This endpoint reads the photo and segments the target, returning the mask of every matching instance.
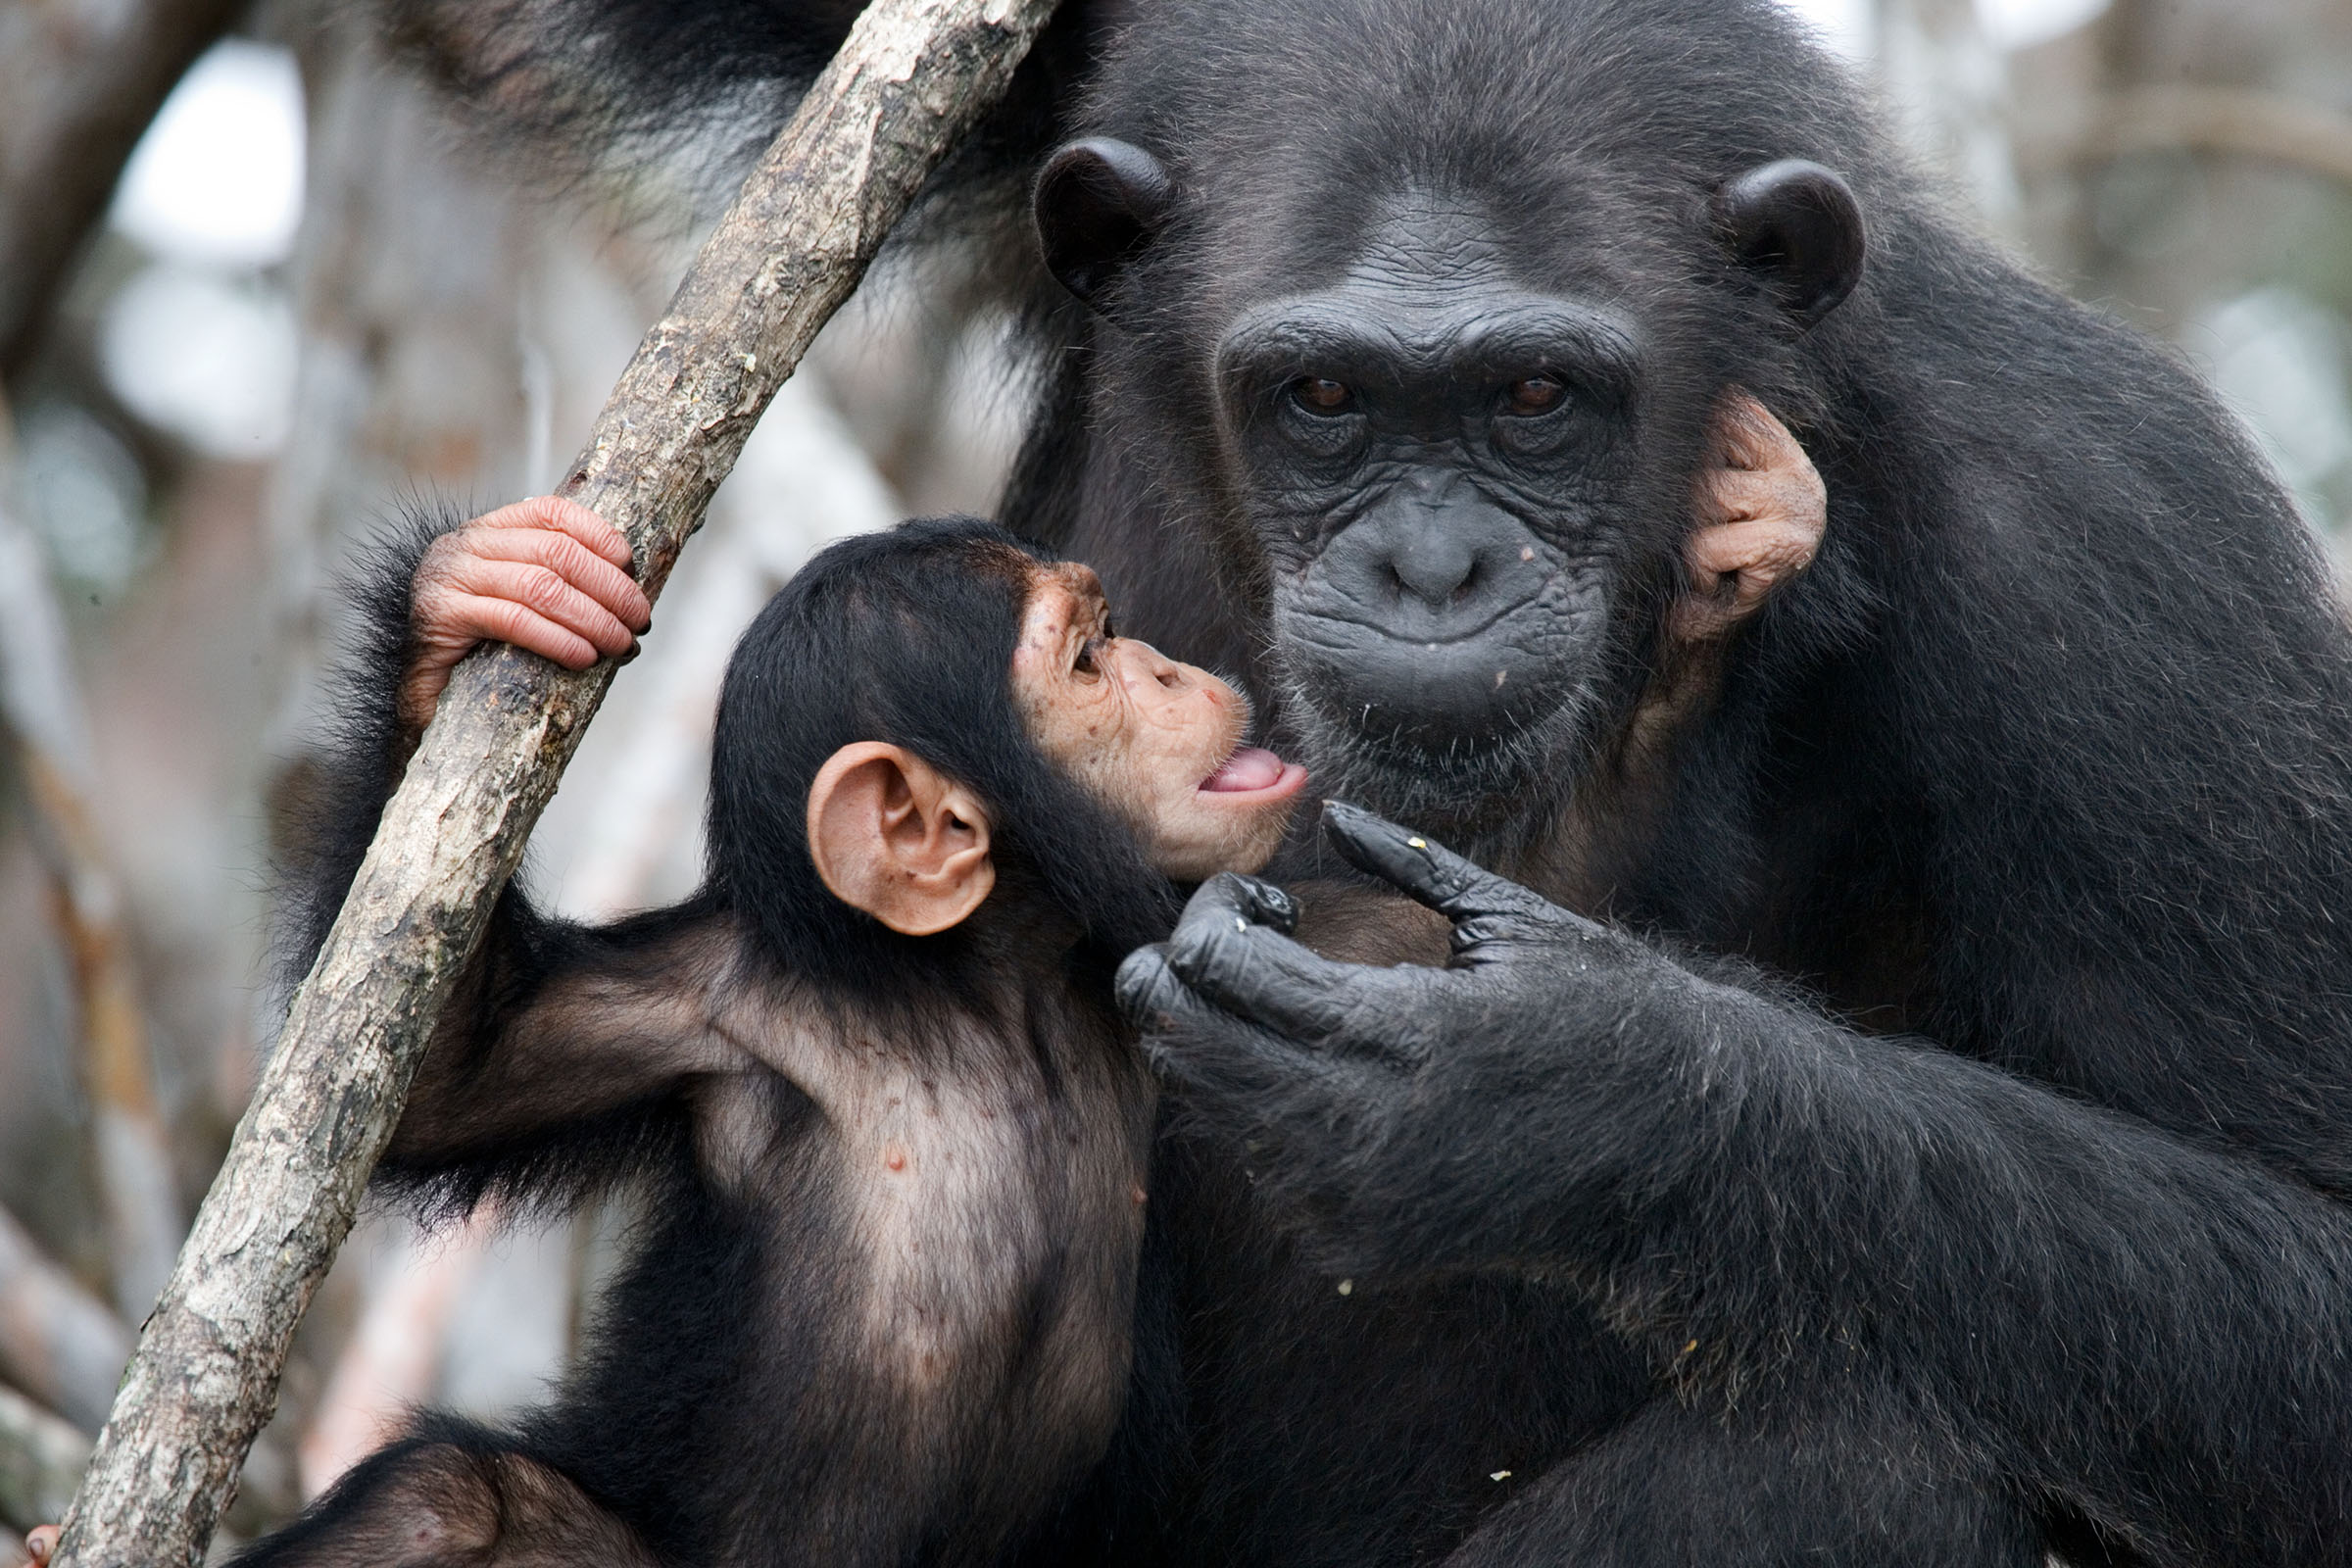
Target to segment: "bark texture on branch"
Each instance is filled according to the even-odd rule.
[[[15,0],[0,7],[0,375],[13,374],[29,349],[81,240],[105,211],[124,163],[167,95],[196,58],[235,21],[246,0]]]
[[[503,647],[460,665],[318,956],[293,1001],[280,1042],[148,1325],[69,1519],[56,1561],[70,1567],[198,1564],[254,1435],[270,1412],[284,1353],[302,1310],[349,1228],[369,1170],[388,1140],[433,1019],[613,671],[609,662],[577,675]],[[881,0],[867,10],[707,243],[663,318],[648,332],[562,488],[626,530],[648,594],[658,590],[760,414],[821,324],[847,297],[943,152],[999,96],[1052,10],[1052,0]]]

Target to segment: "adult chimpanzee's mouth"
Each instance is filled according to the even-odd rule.
[[[1201,793],[1278,798],[1296,793],[1306,782],[1307,770],[1265,749],[1246,746],[1237,749],[1199,788]]]

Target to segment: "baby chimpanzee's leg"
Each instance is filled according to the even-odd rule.
[[[350,1471],[295,1523],[234,1559],[235,1568],[657,1568],[660,1562],[631,1530],[561,1473],[521,1452],[500,1434],[439,1416],[426,1418],[416,1433],[376,1452]]]
[[[1841,1409],[1833,1417],[1757,1420],[1688,1408],[1662,1394],[1613,1434],[1561,1462],[1494,1513],[1446,1562],[1446,1568],[1494,1568],[1541,1563],[1547,1568],[1760,1568],[1797,1562],[1822,1568],[1874,1568],[1893,1562],[1912,1568],[2042,1568],[2042,1532],[2024,1503],[1975,1483],[1945,1445],[1926,1441],[1901,1419],[1880,1420]]]

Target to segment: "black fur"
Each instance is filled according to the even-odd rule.
[[[282,802],[275,865],[274,977],[289,995],[316,957],[375,831],[414,738],[402,734],[396,712],[396,689],[413,648],[409,599],[416,570],[434,539],[463,525],[468,514],[448,505],[418,505],[397,515],[344,566],[335,585],[345,609],[339,654],[322,691],[320,735],[294,770],[297,781]]]
[[[1888,146],[1842,71],[1764,0],[1163,0],[1082,6],[1097,53],[1054,133],[1116,137],[1172,173],[1178,208],[1113,279],[1086,275],[1099,315],[1041,291],[1036,344],[1049,371],[1007,519],[1100,568],[1132,629],[1184,658],[1249,670],[1324,783],[1444,822],[1462,848],[1540,873],[1542,828],[1573,797],[1595,727],[1565,724],[1481,773],[1314,711],[1299,643],[1269,631],[1278,570],[1296,560],[1217,404],[1211,357],[1252,306],[1328,287],[1362,260],[1366,222],[1399,193],[1438,193],[1499,236],[1515,286],[1603,304],[1641,327],[1633,394],[1602,447],[1624,462],[1592,493],[1537,499],[1592,524],[1577,544],[1617,598],[1606,633],[1578,645],[1578,682],[1608,712],[1639,690],[1707,413],[1722,388],[1754,390],[1804,437],[1833,497],[1825,546],[1807,573],[1748,627],[1682,759],[1652,848],[1606,906],[1625,919],[1754,959],[1846,1023],[1657,958],[1631,991],[1582,989],[1566,964],[1526,1031],[1418,1057],[1418,1078],[1329,1067],[1268,1078],[1282,1043],[1260,1030],[1223,1060],[1249,1061],[1282,1096],[1198,1094],[1195,1112],[1216,1131],[1172,1151],[1154,1215],[1171,1228],[1187,1424],[1166,1461],[1163,1503],[1121,1516],[1121,1558],[1305,1563],[1426,1557],[1463,1539],[1512,1478],[1558,1468],[1557,1514],[1502,1516],[1471,1550],[1513,1560],[1637,1561],[1681,1526],[1641,1478],[1710,1472],[1613,1461],[1610,1429],[1646,1401],[1636,1367],[1670,1373],[1693,1410],[1786,1439],[1791,1465],[1870,1465],[1814,1404],[1901,1412],[1936,1462],[2017,1499],[2074,1552],[2153,1563],[2352,1560],[2352,648],[2314,542],[2242,435],[2174,354],[2067,300],[1948,218]],[[1714,220],[1725,183],[1781,159],[1836,170],[1870,231],[1861,285],[1808,334]],[[498,10],[599,35],[754,36],[778,8],[722,0],[552,0]],[[1757,1503],[1788,1535],[1690,1560],[1771,1560],[1802,1534],[1788,1504]],[[1448,1104],[1380,1148],[1335,1144],[1338,1129]],[[579,88],[665,114],[608,54]],[[1342,1211],[1268,1201],[1321,1189],[1334,1168],[1362,1184]],[[1378,1265],[1348,1298],[1304,1259],[1361,1257]]]

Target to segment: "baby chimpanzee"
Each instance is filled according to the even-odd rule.
[[[1050,562],[989,523],[950,518],[839,542],[809,563],[743,636],[719,699],[706,887],[682,906],[589,929],[535,914],[513,888],[436,1034],[386,1159],[386,1175],[466,1203],[491,1190],[560,1200],[623,1172],[649,1175],[642,1245],[603,1310],[590,1351],[553,1403],[501,1432],[435,1415],[358,1467],[302,1520],[250,1551],[247,1564],[988,1563],[1015,1549],[1105,1449],[1125,1397],[1153,1102],[1152,1084],[1108,1002],[1107,972],[1134,945],[1165,936],[1177,906],[1170,880],[1260,866],[1278,843],[1304,771],[1244,745],[1248,708],[1220,679],[1115,635],[1092,571]],[[540,502],[531,527],[428,562],[400,698],[407,729],[420,726],[441,683],[425,593],[480,592],[522,614],[497,566],[524,552],[616,543],[591,514]],[[622,642],[644,604],[574,561],[569,577],[603,589],[608,614],[543,600],[590,642]]]

